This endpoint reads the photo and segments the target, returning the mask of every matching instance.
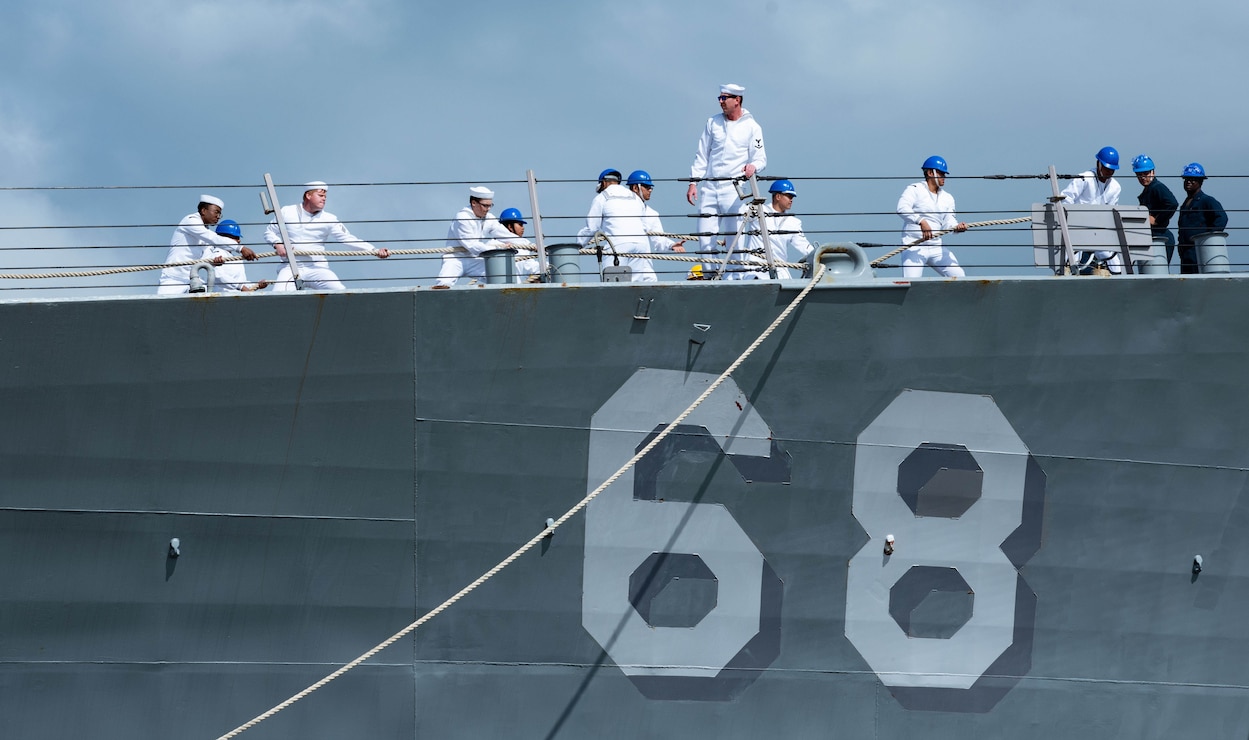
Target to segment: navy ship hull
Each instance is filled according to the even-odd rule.
[[[886,281],[820,287],[657,449],[543,543],[415,633],[242,737],[689,738],[1157,738],[1249,736],[1247,643],[1249,405],[1242,391],[1249,317],[1242,278]],[[613,285],[0,304],[4,423],[0,504],[0,720],[8,737],[216,738],[297,692],[443,602],[597,487],[701,393],[799,293],[800,282],[796,283]]]

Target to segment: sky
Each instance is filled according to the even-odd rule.
[[[723,82],[746,86],[744,105],[764,127],[769,164],[763,175],[794,178],[799,194],[795,207],[812,241],[897,244],[900,223],[893,211],[899,194],[931,153],[946,157],[953,175],[947,183],[965,222],[1022,216],[1051,193],[1041,180],[984,180],[981,176],[1081,172],[1105,144],[1121,151],[1122,202],[1132,204],[1139,189],[1127,164],[1136,153],[1151,154],[1165,183],[1182,197],[1179,173],[1190,160],[1203,163],[1211,177],[1205,188],[1229,209],[1233,270],[1249,269],[1249,180],[1249,140],[1242,132],[1249,102],[1237,80],[1249,61],[1243,38],[1249,6],[1227,0],[1181,4],[1153,0],[1033,3],[842,0],[678,0],[431,3],[407,0],[41,0],[16,0],[0,8],[0,197],[0,273],[163,262],[171,230],[206,191],[226,200],[225,217],[244,223],[245,241],[260,244],[265,217],[258,198],[265,172],[283,186],[321,179],[332,184],[328,206],[357,236],[393,248],[437,248],[472,183],[494,188],[497,212],[512,205],[531,215],[525,173],[533,169],[548,243],[577,230],[594,193],[592,181],[603,168],[647,169],[659,182],[652,203],[672,233],[696,230],[684,193],[695,146]],[[1036,274],[1026,225],[946,238],[972,275]],[[113,277],[1,282],[0,299],[154,292],[157,271]],[[430,285],[437,259],[336,261],[352,288]],[[252,278],[272,277],[275,263],[248,265]],[[282,202],[295,202],[300,188],[282,187]]]

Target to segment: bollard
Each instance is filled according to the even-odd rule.
[[[517,250],[510,248],[503,248],[483,251],[481,255],[485,262],[486,284],[509,284],[515,282],[514,267]]]
[[[579,257],[579,246],[575,244],[553,244],[546,247],[551,274],[551,282],[558,283],[579,283],[580,270]]]
[[[1158,274],[1169,274],[1169,269],[1166,259],[1166,239],[1162,237],[1155,237],[1152,242],[1152,246],[1148,256],[1142,259],[1134,260],[1138,273],[1151,275]]]
[[[822,282],[855,282],[869,279],[874,277],[869,260],[864,249],[855,243],[839,243],[820,246],[812,257],[816,261],[826,267]]]
[[[1200,273],[1230,273],[1230,266],[1227,248],[1227,240],[1228,234],[1224,232],[1208,232],[1194,237]]]

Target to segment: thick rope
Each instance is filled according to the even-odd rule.
[[[106,275],[137,272],[175,267],[203,265],[212,265],[211,260],[197,259],[166,263],[121,267],[90,271],[43,273],[0,274],[0,279],[25,279],[95,277]],[[353,257],[371,255],[375,253],[364,250],[298,250],[294,251],[297,256],[318,256]],[[459,251],[458,248],[397,249],[388,250],[389,254],[394,256],[413,255],[445,254]],[[275,251],[256,254],[256,260],[278,256]],[[224,262],[244,261],[240,256],[222,257]],[[526,246],[507,243],[503,247],[526,250]]]
[[[935,238],[954,232],[955,228],[936,232],[930,236],[902,246],[871,261],[871,267],[877,267],[886,260],[912,247]],[[1021,223],[1031,221],[1031,217],[1000,220],[993,220],[966,224],[968,229],[973,228]]]
[[[389,638],[317,682],[244,724],[216,739],[229,740],[273,716],[348,672],[437,616],[518,559],[578,513],[649,453],[706,400],[792,313],[806,298],[822,277],[826,267],[820,265],[808,284],[799,294],[759,336],[694,402],[610,477],[561,516],[507,557],[440,605]]]

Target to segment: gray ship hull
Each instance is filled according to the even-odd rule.
[[[542,544],[416,633],[242,737],[691,738],[1117,738],[1244,737],[1249,733],[1247,634],[1249,403],[1241,390],[1249,320],[1242,278],[873,282],[819,288],[662,447]],[[726,368],[798,293],[798,284],[589,286],[0,304],[4,415],[0,504],[0,719],[7,737],[169,738],[219,736],[334,670],[451,596],[595,488]]]

